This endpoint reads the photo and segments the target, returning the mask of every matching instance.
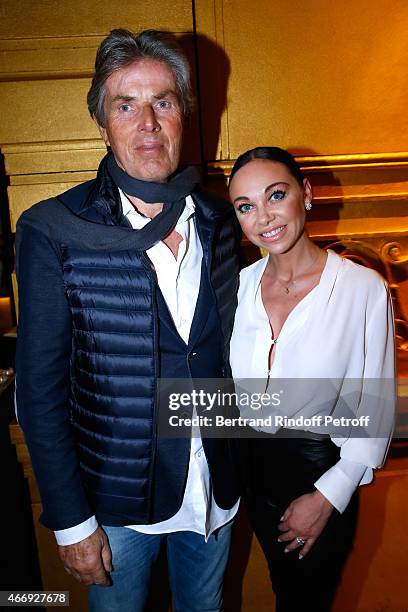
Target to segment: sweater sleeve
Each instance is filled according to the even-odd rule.
[[[81,523],[93,515],[80,479],[79,466],[70,420],[69,404],[71,343],[72,339],[71,315],[64,288],[60,250],[51,240],[25,222],[23,215],[18,224],[16,238],[16,266],[19,290],[19,318],[16,363],[16,415],[23,431],[42,499],[43,512],[39,520],[47,527],[54,530],[65,529]]]

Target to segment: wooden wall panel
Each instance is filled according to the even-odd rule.
[[[20,38],[0,39],[0,81],[17,80],[60,78],[76,75],[89,77],[95,58],[95,50],[103,38],[103,36],[93,36],[56,37],[46,38],[34,38],[24,39]]]
[[[248,148],[259,145],[279,145],[303,154],[336,154],[405,151],[408,134],[408,114],[405,109],[408,96],[408,37],[408,5],[405,0],[356,0],[352,2],[328,2],[324,0],[258,0],[255,4],[244,0],[196,0],[197,32],[219,43],[230,59],[230,73],[228,83],[228,105],[224,112],[227,134],[222,133],[217,159],[232,159]],[[206,159],[214,159],[206,147]]]
[[[90,83],[89,79],[64,79],[56,80],[14,81],[0,83],[0,114],[5,119],[1,122],[0,131],[0,141],[3,145],[7,143],[23,143],[53,141],[65,141],[81,139],[94,139],[98,137],[98,131],[89,115],[86,104],[86,98]]]
[[[175,32],[190,32],[192,28],[192,19],[191,2],[184,0],[174,0],[167,2],[161,0],[149,1],[136,1],[124,3],[120,0],[88,0],[84,2],[77,0],[21,0],[17,2],[13,0],[2,0],[0,7],[0,39],[29,39],[37,37],[64,37],[98,35],[103,36],[116,27],[125,27],[136,31],[149,27],[169,30]]]

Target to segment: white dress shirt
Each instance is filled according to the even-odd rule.
[[[194,315],[200,284],[202,256],[203,254],[194,219],[195,206],[192,199],[189,195],[186,199],[186,206],[177,223],[175,229],[182,239],[178,248],[177,259],[163,242],[159,242],[146,251],[157,275],[157,281],[179,334],[187,344]],[[128,527],[147,534],[160,534],[178,531],[191,531],[201,534],[207,540],[214,531],[231,520],[238,510],[239,501],[229,510],[221,509],[214,501],[208,465],[199,432],[195,431],[191,443],[187,480],[182,504],[179,510],[173,517],[158,523],[147,525],[128,525]],[[55,531],[56,538],[59,545],[67,545],[81,541],[93,533],[99,527],[94,515],[81,524],[67,529]],[[124,214],[128,219],[134,229],[141,229],[151,220],[138,213],[124,193],[119,189]]]
[[[372,468],[382,466],[393,430],[395,399],[395,362],[393,316],[390,296],[384,279],[375,272],[329,251],[319,284],[296,305],[287,318],[277,339],[270,375],[271,379],[309,379],[306,384],[292,385],[291,401],[284,403],[283,413],[288,417],[309,418],[317,413],[331,415],[336,411],[339,395],[321,402],[322,380],[334,381],[341,393],[351,383],[359,387],[353,414],[364,413],[362,403],[367,400],[367,412],[371,415],[381,437],[358,438],[352,435],[340,438],[331,435],[333,442],[340,447],[340,460],[316,481],[315,486],[340,512],[344,511],[356,487],[372,481]],[[261,279],[268,260],[267,256],[241,271],[238,304],[231,344],[230,358],[234,379],[267,379],[271,344],[271,332],[269,320],[262,301],[261,290]],[[364,386],[381,379],[385,381],[386,397],[364,395]],[[305,429],[320,431],[310,426]]]

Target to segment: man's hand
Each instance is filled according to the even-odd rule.
[[[107,572],[112,571],[111,554],[108,539],[104,531],[99,526],[96,531],[83,540],[77,543],[65,546],[58,546],[59,555],[67,572],[74,577],[80,582],[86,585],[96,584],[106,586],[110,586],[110,580]]]
[[[294,500],[286,510],[278,527],[279,530],[283,532],[279,537],[278,541],[283,542],[291,542],[285,547],[285,552],[290,552],[302,546],[300,553],[299,558],[303,558],[310,550],[317,539],[323,530],[333,510],[332,504],[317,490],[310,494],[306,494]],[[302,545],[302,540],[306,543]]]

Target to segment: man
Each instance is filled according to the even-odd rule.
[[[42,496],[42,524],[55,531],[61,559],[68,573],[89,586],[90,610],[142,611],[147,597],[151,567],[163,542],[167,545],[170,583],[176,610],[219,610],[222,606],[222,580],[227,560],[232,519],[239,503],[232,458],[224,441],[212,439],[164,439],[158,436],[157,378],[215,378],[229,374],[228,346],[236,302],[238,234],[232,210],[223,202],[211,198],[198,189],[192,169],[178,171],[184,120],[191,108],[189,69],[186,59],[170,35],[151,30],[136,35],[118,28],[103,41],[97,53],[94,78],[88,96],[88,107],[110,152],[101,162],[96,179],[31,208],[19,220],[16,243],[20,309],[17,356],[17,408]]]

